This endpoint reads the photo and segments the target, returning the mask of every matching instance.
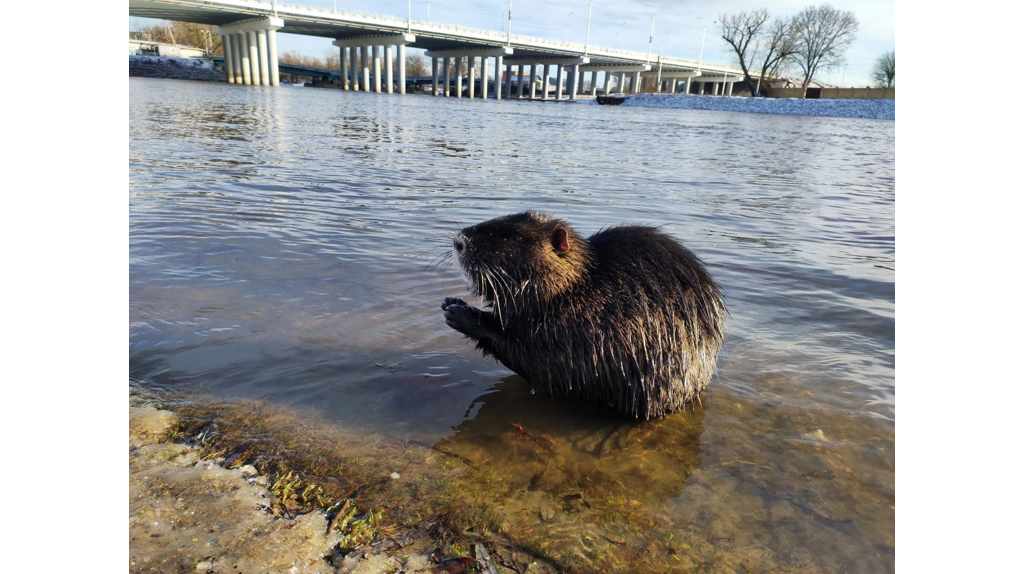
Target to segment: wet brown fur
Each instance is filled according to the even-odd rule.
[[[448,324],[477,342],[477,347],[529,381],[533,387],[557,396],[569,396],[604,404],[643,419],[662,416],[697,398],[711,380],[722,341],[726,310],[721,293],[700,259],[674,239],[652,227],[626,225],[608,228],[584,239],[563,221],[545,214],[530,211],[493,219],[462,230],[455,238],[456,255],[473,292],[487,301],[491,311],[477,310],[459,299],[447,298],[442,306]]]

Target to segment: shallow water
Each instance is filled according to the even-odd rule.
[[[690,551],[689,567],[871,572],[893,570],[895,482],[895,122],[712,112],[403,97],[296,88],[259,89],[166,80],[130,79],[130,377],[139,384],[316,409],[326,418],[358,431],[437,445],[505,478],[507,503],[539,518],[529,526],[551,538],[585,537],[592,523],[578,518],[599,507],[612,549],[648,540],[652,533],[700,531],[716,548]],[[526,382],[488,360],[443,323],[439,305],[444,296],[466,296],[458,272],[428,268],[456,227],[531,207],[565,217],[584,235],[620,221],[659,225],[700,254],[723,287],[731,314],[718,375],[700,405],[652,423],[634,424],[595,408],[530,394]],[[608,502],[582,512],[545,509],[574,488]],[[658,517],[643,532],[625,527],[627,513]],[[537,441],[519,439],[512,423],[520,423]],[[657,542],[674,550],[668,533]]]

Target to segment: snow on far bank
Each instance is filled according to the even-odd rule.
[[[830,117],[895,120],[895,100],[835,99],[757,98],[661,94],[637,94],[625,96],[622,106],[673,109],[688,109],[773,114],[785,114]],[[595,99],[577,101],[596,104]]]

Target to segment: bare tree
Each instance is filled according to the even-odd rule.
[[[340,70],[340,51],[336,48],[334,49],[329,49],[325,50],[324,68],[332,70]]]
[[[872,75],[878,87],[891,88],[895,88],[895,52],[891,51],[884,54],[877,59],[873,68]]]
[[[406,69],[407,77],[424,77],[432,74],[428,71],[428,67],[423,56],[411,54],[406,57]]]
[[[761,94],[762,82],[773,77],[777,77],[782,70],[792,59],[796,51],[798,43],[798,32],[794,19],[788,18],[774,20],[765,32],[758,45],[756,54],[761,63],[760,76],[758,82],[757,89],[750,92],[756,96]]]
[[[755,85],[749,73],[749,61],[765,26],[770,17],[766,9],[758,9],[747,12],[741,12],[734,14],[724,14],[719,17],[722,37],[735,53],[751,94],[755,93]]]
[[[805,94],[808,86],[818,71],[831,68],[841,63],[847,50],[855,38],[859,23],[853,12],[836,9],[828,4],[803,8],[794,18],[797,29],[797,46],[794,60],[800,66],[803,76],[802,87]]]

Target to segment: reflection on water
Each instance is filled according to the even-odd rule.
[[[613,114],[603,107],[403,98],[300,89],[242,90],[182,81],[130,80],[130,377],[141,384],[315,409],[350,429],[428,444],[502,478],[502,489],[479,498],[510,513],[509,532],[560,542],[548,552],[582,552],[576,565],[628,566],[624,549],[642,548],[680,568],[877,572],[893,569],[895,365],[894,126],[892,122],[639,109]],[[594,407],[532,395],[522,380],[480,355],[444,324],[437,306],[444,296],[466,294],[454,270],[438,274],[430,265],[455,227],[528,207],[566,216],[584,235],[620,221],[658,224],[696,250],[722,284],[731,312],[720,370],[702,404],[646,425],[625,421]]]

